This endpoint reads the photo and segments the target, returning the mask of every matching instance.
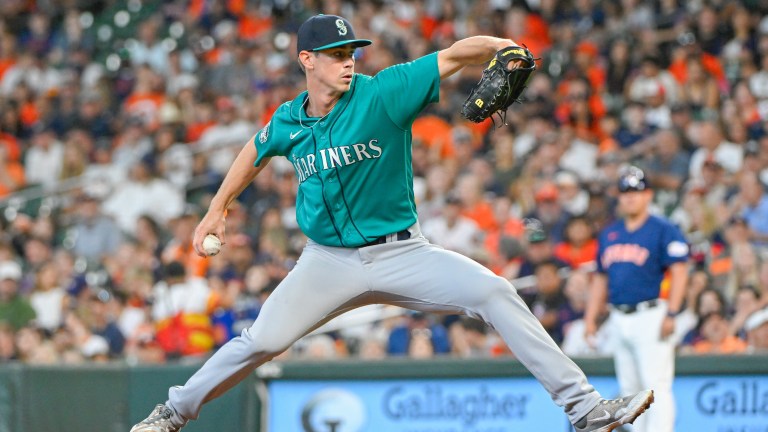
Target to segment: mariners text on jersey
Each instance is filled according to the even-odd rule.
[[[377,145],[378,139],[373,139],[366,143],[359,143],[324,149],[319,149],[317,153],[311,153],[301,157],[293,155],[292,160],[299,182],[302,183],[319,170],[328,170],[337,167],[342,167],[366,160],[380,158],[382,154],[382,148]]]

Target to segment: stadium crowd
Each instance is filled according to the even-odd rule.
[[[204,260],[191,251],[192,232],[238,149],[266,123],[278,105],[303,90],[303,76],[295,60],[295,31],[304,19],[319,12],[348,16],[358,35],[375,43],[356,54],[358,72],[371,75],[391,64],[415,58],[474,34],[500,35],[527,45],[541,60],[521,105],[514,106],[504,119],[472,125],[456,114],[483,66],[467,69],[442,87],[441,99],[414,122],[413,181],[423,230],[429,240],[469,256],[515,283],[537,317],[568,355],[609,355],[609,328],[602,328],[595,341],[585,341],[582,320],[596,249],[595,234],[616,217],[616,178],[623,164],[642,166],[655,188],[655,211],[667,215],[682,228],[691,246],[691,275],[686,304],[676,332],[681,353],[742,353],[768,350],[768,9],[761,1],[463,0],[303,0],[178,0],[163,2],[79,0],[55,1],[2,1],[0,25],[0,362],[63,363],[118,360],[145,364],[204,356],[251,324],[262,303],[294,264],[305,241],[294,216],[296,181],[291,162],[274,159],[228,212],[226,245],[220,255]],[[386,306],[370,309],[371,322],[308,336],[282,356],[291,358],[381,358],[389,355],[473,357],[511,355],[492,330],[472,319],[397,312]]]

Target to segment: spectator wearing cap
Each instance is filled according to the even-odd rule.
[[[559,200],[559,192],[556,185],[549,182],[545,182],[538,187],[534,195],[536,205],[531,212],[525,215],[525,218],[538,220],[548,237],[553,243],[557,243],[563,240],[565,231],[565,226],[572,215],[566,210],[562,206]]]
[[[113,292],[105,287],[96,290],[92,289],[87,292],[87,306],[88,314],[83,317],[84,324],[88,326],[89,331],[95,336],[103,338],[108,343],[108,355],[113,358],[119,357],[123,352],[125,345],[125,337],[120,329],[116,320],[120,310],[120,305]]]
[[[79,197],[76,208],[77,220],[67,233],[68,238],[72,243],[72,251],[76,256],[85,258],[93,262],[97,262],[106,256],[115,252],[123,241],[123,237],[119,228],[113,219],[104,215],[101,210],[101,202],[98,196],[91,193],[85,192]]]
[[[747,340],[748,344],[747,351],[751,353],[763,353],[768,352],[768,308],[764,308],[753,313],[747,320],[745,324],[745,329],[747,333]]]
[[[0,324],[5,323],[17,330],[29,324],[36,316],[35,311],[27,299],[18,294],[18,284],[22,277],[22,271],[20,266],[16,262],[10,261],[4,261],[0,263]]]
[[[543,224],[537,219],[528,218],[524,220],[525,228],[525,246],[522,263],[520,265],[519,271],[516,277],[524,277],[533,275],[537,265],[543,262],[552,260],[557,263],[558,268],[567,268],[568,264],[560,260],[554,256],[553,244]]]
[[[423,228],[424,235],[434,243],[440,245],[449,250],[451,250],[470,256],[477,252],[481,245],[482,233],[475,221],[465,216],[461,215],[461,200],[453,194],[449,194],[444,204],[441,216],[431,218],[424,223]]]

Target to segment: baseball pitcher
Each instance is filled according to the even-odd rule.
[[[356,38],[350,22],[339,16],[320,15],[309,18],[297,31],[298,60],[306,75],[307,90],[279,107],[268,124],[243,147],[196,230],[193,244],[202,256],[202,240],[211,233],[225,240],[225,209],[273,157],[285,157],[292,162],[299,185],[296,207],[298,224],[309,239],[295,267],[268,298],[254,324],[217,351],[184,385],[171,388],[166,402],[158,405],[146,419],[134,427],[132,432],[175,432],[197,416],[203,404],[226,392],[254,369],[288,348],[296,340],[336,316],[365,304],[386,303],[423,311],[462,313],[482,320],[497,329],[511,349],[565,411],[578,431],[609,431],[634,420],[653,402],[653,392],[647,389],[627,398],[605,401],[587,381],[581,370],[562,353],[508,282],[472,260],[429,243],[420,232],[414,199],[411,154],[411,124],[424,107],[438,100],[440,82],[470,64],[480,64],[495,59],[468,101],[479,109],[466,109],[467,117],[488,116],[516,101],[534,66],[529,52],[510,40],[477,35],[457,42],[451,47],[409,62],[386,68],[373,77],[355,73],[355,50],[372,42]]]

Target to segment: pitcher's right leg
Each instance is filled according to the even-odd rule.
[[[354,249],[326,248],[310,242],[305,248],[295,267],[268,298],[251,328],[244,330],[240,336],[233,339],[220,348],[184,385],[170,388],[167,405],[173,412],[172,420],[175,425],[181,426],[188,420],[197,418],[203,404],[219,396],[234,386],[255,369],[286,349],[294,342],[317,326],[339,313],[365,303],[356,301],[366,294],[366,286],[359,257]]]

